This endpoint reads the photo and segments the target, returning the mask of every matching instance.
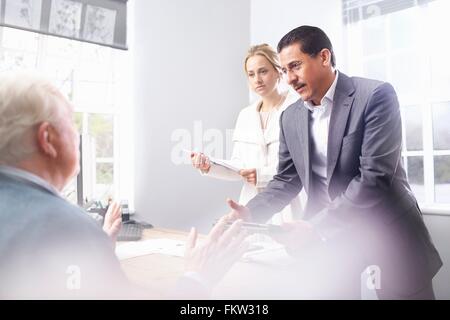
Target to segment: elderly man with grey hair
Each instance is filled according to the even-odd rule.
[[[72,104],[49,82],[36,75],[27,73],[9,73],[0,76],[0,294],[0,298],[62,298],[67,299],[90,298],[146,298],[152,295],[134,287],[127,280],[114,253],[110,238],[85,211],[65,200],[59,193],[77,173],[79,168],[78,134],[72,119],[73,115]],[[174,293],[182,297],[204,297],[212,287],[224,274],[245,249],[243,242],[244,234],[240,228],[240,221],[225,231],[226,220],[222,219],[213,229],[203,243],[197,245],[195,229],[191,230],[186,247],[186,271]],[[113,236],[115,226],[110,225],[106,232]]]

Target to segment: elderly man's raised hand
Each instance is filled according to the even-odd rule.
[[[103,229],[115,244],[117,237],[122,225],[121,210],[121,209],[120,205],[116,202],[112,202],[109,206],[104,219]]]
[[[212,229],[205,240],[198,240],[196,230],[192,228],[187,240],[185,256],[185,270],[188,272],[196,272],[204,279],[211,288],[217,284],[236,261],[241,257],[248,247],[248,243],[244,241],[247,234],[241,229],[242,221],[237,219],[227,230],[226,223],[229,220],[223,216],[216,225]]]

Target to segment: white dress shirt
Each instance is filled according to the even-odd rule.
[[[329,127],[331,112],[333,106],[334,96],[339,74],[337,69],[335,79],[323,98],[320,100],[320,105],[314,106],[311,102],[307,101],[304,102],[305,107],[310,111],[310,123],[311,151],[310,155],[313,178],[315,198],[326,206],[330,201],[328,193],[327,176],[327,151]]]

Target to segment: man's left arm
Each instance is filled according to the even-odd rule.
[[[364,114],[363,139],[362,137],[359,174],[352,179],[345,191],[334,199],[329,206],[320,212],[309,221],[322,237],[329,238],[343,230],[351,223],[357,219],[365,219],[367,214],[371,214],[389,195],[394,176],[401,157],[402,134],[401,129],[401,119],[398,100],[394,89],[389,83],[384,83],[376,88],[369,99]]]

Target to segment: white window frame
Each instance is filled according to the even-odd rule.
[[[446,101],[436,100],[431,97],[431,81],[425,81],[428,86],[425,90],[430,94],[423,97],[422,101],[403,96],[401,108],[406,108],[409,106],[420,106],[423,115],[422,128],[422,132],[423,150],[415,151],[406,150],[406,137],[403,133],[402,155],[405,165],[405,170],[408,170],[407,158],[413,156],[419,156],[423,157],[425,200],[419,203],[422,210],[427,214],[450,215],[450,203],[439,203],[435,202],[435,192],[434,159],[435,156],[450,156],[450,150],[435,150],[433,142],[433,115],[432,106],[436,104],[450,102]],[[362,33],[362,28],[354,27],[350,25],[344,26],[344,39],[346,46],[348,60],[346,62],[348,68],[352,74],[364,75],[363,67],[365,62],[378,58],[383,57],[386,63],[386,77],[387,81],[391,81],[392,77],[391,70],[392,56],[411,51],[411,49],[395,49],[391,48],[390,33],[390,27],[391,19],[389,13],[384,23],[385,43],[386,52],[382,54],[375,54],[364,56],[363,52]],[[359,50],[356,56],[360,57],[360,61],[354,61],[348,56],[351,51]],[[431,63],[428,56],[426,68],[431,71]],[[402,132],[406,133],[404,120],[402,122]],[[360,21],[354,24],[362,23],[364,21]],[[352,41],[350,45],[350,37]]]
[[[134,161],[132,145],[129,140],[125,141],[121,135],[121,130],[131,130],[133,117],[129,115],[124,116],[124,113],[132,108],[131,89],[131,70],[128,63],[123,63],[129,60],[130,54],[128,52],[120,51],[121,56],[116,58],[121,60],[118,67],[119,77],[114,77],[114,80],[120,83],[107,83],[123,89],[119,99],[114,101],[113,105],[106,105],[100,109],[99,107],[80,104],[75,101],[74,106],[74,112],[83,114],[81,133],[88,133],[88,114],[102,114],[112,116],[113,122],[113,156],[105,158],[96,158],[96,163],[113,163],[113,196],[117,201],[126,200],[131,203],[130,208],[133,208],[134,198],[134,173],[130,166]],[[51,36],[39,34],[36,34],[37,39],[37,47],[36,52],[11,48],[4,48],[3,44],[4,32],[9,27],[0,27],[0,55],[5,50],[36,55],[34,66],[36,70],[43,70],[48,40]],[[82,46],[87,44],[73,40],[60,39],[60,41],[74,41]],[[76,89],[78,79],[71,79],[72,84]],[[122,177],[126,177],[124,185],[121,183]],[[104,50],[118,50],[104,47]],[[120,107],[123,106],[125,101],[127,103],[126,108]],[[81,58],[76,63],[77,66],[80,62]],[[126,164],[122,167],[120,163]],[[30,32],[26,31],[21,30],[21,32]],[[125,121],[121,120],[125,117]],[[131,133],[125,136],[130,136]]]

